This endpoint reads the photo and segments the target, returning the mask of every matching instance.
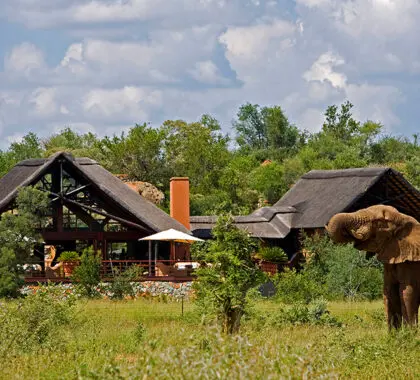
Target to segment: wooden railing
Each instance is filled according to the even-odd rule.
[[[137,280],[150,278],[181,277],[190,277],[194,270],[190,262],[184,261],[162,260],[153,261],[145,260],[102,260],[100,270],[101,280],[110,280],[119,274],[123,273],[134,266],[141,268]],[[38,269],[25,271],[25,280],[32,282],[48,280],[57,281],[63,280],[67,281],[71,281],[71,277],[65,277],[63,269],[60,267],[58,271],[46,273],[44,269],[40,269],[44,266],[41,262],[36,266],[40,267]],[[158,268],[159,263],[167,270],[166,273]],[[180,269],[184,267],[188,269]]]
[[[108,278],[112,278],[119,274],[124,272],[131,267],[136,266],[142,269],[142,277],[165,277],[157,270],[156,265],[157,263],[161,263],[167,266],[173,266],[177,262],[169,260],[159,260],[155,261],[143,260],[102,260],[101,265],[101,277],[105,279]]]

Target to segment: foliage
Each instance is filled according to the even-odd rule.
[[[274,246],[271,247],[269,246],[265,247],[261,247],[258,251],[258,252],[255,256],[256,258],[271,262],[279,263],[283,263],[288,261],[288,257],[287,255],[282,248]]]
[[[19,142],[12,143],[8,149],[0,152],[0,176],[8,172],[18,161],[30,158],[47,157],[59,151],[67,151],[77,156],[87,156],[97,161],[107,169],[116,174],[125,174],[130,180],[149,181],[167,195],[169,188],[169,179],[173,176],[189,176],[191,184],[191,205],[192,215],[209,215],[229,212],[238,215],[248,214],[259,207],[276,202],[300,176],[312,169],[338,169],[373,166],[389,166],[401,171],[414,186],[420,188],[420,147],[417,134],[410,138],[383,134],[383,125],[378,122],[358,120],[352,115],[353,105],[347,100],[344,104],[327,106],[322,125],[312,127],[317,133],[309,133],[291,124],[280,105],[264,106],[247,103],[240,106],[232,126],[236,145],[231,142],[229,135],[225,134],[218,121],[210,115],[203,115],[198,121],[166,120],[161,126],[152,126],[146,123],[137,123],[125,133],[101,138],[91,133],[80,133],[68,127],[41,140],[36,134],[29,133]],[[166,210],[170,207],[167,199],[159,206]]]
[[[280,326],[289,324],[296,325],[305,324],[318,325],[341,326],[341,322],[335,317],[331,315],[327,308],[327,303],[324,299],[321,298],[315,299],[308,303],[296,301],[291,304],[291,305],[280,308],[271,316],[269,323],[274,326]]]
[[[194,253],[197,259],[205,260],[208,265],[203,266],[196,270],[197,280],[193,285],[197,293],[197,302],[205,314],[216,314],[224,332],[231,334],[239,330],[241,319],[246,311],[248,291],[264,281],[265,276],[252,260],[252,256],[257,248],[257,243],[245,232],[236,227],[231,216],[220,216],[212,232],[214,239],[196,249]]]
[[[45,193],[30,187],[20,189],[16,199],[16,213],[7,212],[2,214],[0,222],[0,297],[17,295],[17,290],[22,282],[22,278],[19,268],[26,260],[30,260],[33,247],[41,238],[36,231],[36,227],[43,224],[43,217],[48,207],[48,197]]]
[[[80,258],[79,254],[75,251],[63,251],[58,259],[59,262],[69,262],[80,261],[81,258]]]
[[[0,329],[0,351],[2,355],[1,377],[25,379],[41,378],[70,380],[75,379],[182,379],[235,378],[241,379],[316,378],[416,378],[415,374],[420,372],[418,353],[420,334],[417,329],[407,329],[389,334],[384,321],[383,301],[363,302],[330,302],[323,318],[329,316],[341,323],[341,327],[324,321],[302,322],[302,318],[276,318],[282,313],[280,309],[298,308],[296,306],[284,307],[270,300],[256,301],[255,308],[259,312],[243,321],[243,333],[232,336],[224,335],[217,326],[202,324],[194,303],[184,302],[184,315],[181,314],[181,304],[154,302],[148,299],[140,299],[133,301],[85,300],[77,302],[73,312],[65,312],[71,318],[67,322],[54,325],[48,338],[41,343],[36,339],[30,338],[26,346],[24,339],[32,334],[15,323],[12,330],[18,339],[12,345],[9,338],[3,339],[7,329]],[[0,303],[0,321],[4,321],[4,311],[18,311],[25,300]],[[319,315],[325,308],[325,302],[313,302],[314,315]],[[13,312],[7,315],[15,321],[20,317]],[[138,335],[143,337],[140,343],[136,336],[137,329],[145,332]],[[306,315],[294,311],[291,315]]]
[[[168,182],[170,174],[169,169],[164,163],[163,149],[163,145],[166,138],[166,132],[162,129],[157,129],[150,127],[147,123],[137,124],[129,130],[127,135],[123,133],[120,136],[106,137],[99,143],[104,166],[109,170],[117,174],[127,174],[131,180],[135,180],[148,181],[159,187],[164,183]]]
[[[110,298],[119,300],[123,299],[127,296],[134,297],[135,293],[132,282],[139,279],[143,273],[143,269],[139,266],[134,265],[121,272],[116,272],[110,284],[110,288],[109,288],[111,296]]]
[[[25,299],[21,299],[18,303],[4,303],[0,305],[0,320],[2,328],[0,330],[0,358],[3,358],[15,355],[20,352],[41,348],[51,348],[55,349],[65,338],[64,334],[58,335],[56,330],[61,327],[74,325],[75,313],[75,298],[70,294],[65,297],[53,286],[45,287],[44,291],[28,295]]]
[[[258,191],[270,205],[278,201],[287,190],[287,185],[284,179],[284,167],[275,161],[260,165],[253,170],[250,175],[250,187]]]
[[[305,271],[296,272],[296,270],[291,270],[286,268],[284,271],[277,274],[273,280],[276,288],[276,299],[281,302],[286,303],[292,303],[298,301],[308,303],[318,298],[323,296],[327,293],[323,284],[316,281]]]
[[[255,152],[258,158],[262,160],[269,158],[273,158],[273,154],[277,156],[281,157],[281,153],[286,153],[297,147],[300,138],[299,131],[296,127],[291,125],[282,110],[280,106],[270,107],[264,107],[260,108],[260,106],[248,103],[241,106],[237,115],[238,119],[233,123],[237,136],[236,142],[244,152]]]
[[[72,279],[78,283],[81,287],[85,296],[90,297],[94,297],[97,295],[96,288],[99,283],[101,279],[100,274],[101,265],[101,261],[100,252],[95,252],[92,246],[84,250],[80,258],[80,264],[73,271],[72,275]]]
[[[221,128],[216,120],[205,114],[199,122],[190,123],[180,120],[173,121],[169,120],[164,122],[162,128],[166,136],[164,144],[164,153],[165,165],[171,169],[171,175],[178,176],[185,176],[190,177],[191,187],[198,192],[205,192],[216,187],[220,173],[230,159],[230,154],[228,150],[228,146],[229,138],[221,133]]]
[[[357,251],[352,245],[334,245],[326,235],[317,234],[311,237],[305,236],[303,240],[303,248],[306,253],[306,262],[300,272],[286,270],[275,277],[276,297],[281,302],[290,303],[296,300],[308,302],[322,296],[331,300],[345,299],[349,300],[362,299],[373,300],[382,297],[383,279],[383,272],[382,265],[375,257],[367,258],[364,252]]]
[[[311,238],[306,236],[303,242],[304,246],[308,253],[309,258],[304,270],[310,278],[319,283],[324,285],[329,298],[334,299],[352,299],[359,298],[372,300],[380,297],[382,293],[383,281],[383,272],[382,265],[375,257],[367,258],[365,253],[357,250],[351,245],[336,245],[325,235],[316,235]]]

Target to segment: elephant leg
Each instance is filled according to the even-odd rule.
[[[404,322],[405,323],[412,326],[417,325],[418,321],[418,300],[419,296],[417,290],[413,285],[409,284],[400,284],[400,293],[402,314]]]
[[[385,286],[384,293],[384,300],[388,326],[389,329],[395,328],[397,329],[401,327],[402,316],[401,303],[400,297],[399,288],[398,284],[390,284]]]

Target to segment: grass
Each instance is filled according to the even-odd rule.
[[[420,334],[413,330],[404,330],[389,334],[384,321],[382,302],[331,303],[328,309],[344,323],[341,327],[305,325],[275,327],[267,320],[264,324],[253,318],[245,320],[240,336],[227,337],[220,334],[215,326],[202,324],[191,303],[185,303],[183,316],[181,312],[181,303],[160,303],[153,301],[140,299],[132,301],[83,301],[78,303],[77,320],[70,326],[57,328],[55,344],[34,350],[15,352],[1,359],[0,377],[4,379],[217,379],[342,378],[410,379],[420,376]],[[280,306],[272,301],[258,301],[255,307],[259,314],[268,316],[277,312]]]

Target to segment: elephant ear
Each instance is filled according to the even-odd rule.
[[[404,214],[399,213],[384,215],[385,226],[378,228],[377,233],[378,235],[382,234],[387,236],[386,242],[378,253],[378,259],[385,263],[392,264],[396,264],[408,261],[420,261],[420,224],[413,218]]]

